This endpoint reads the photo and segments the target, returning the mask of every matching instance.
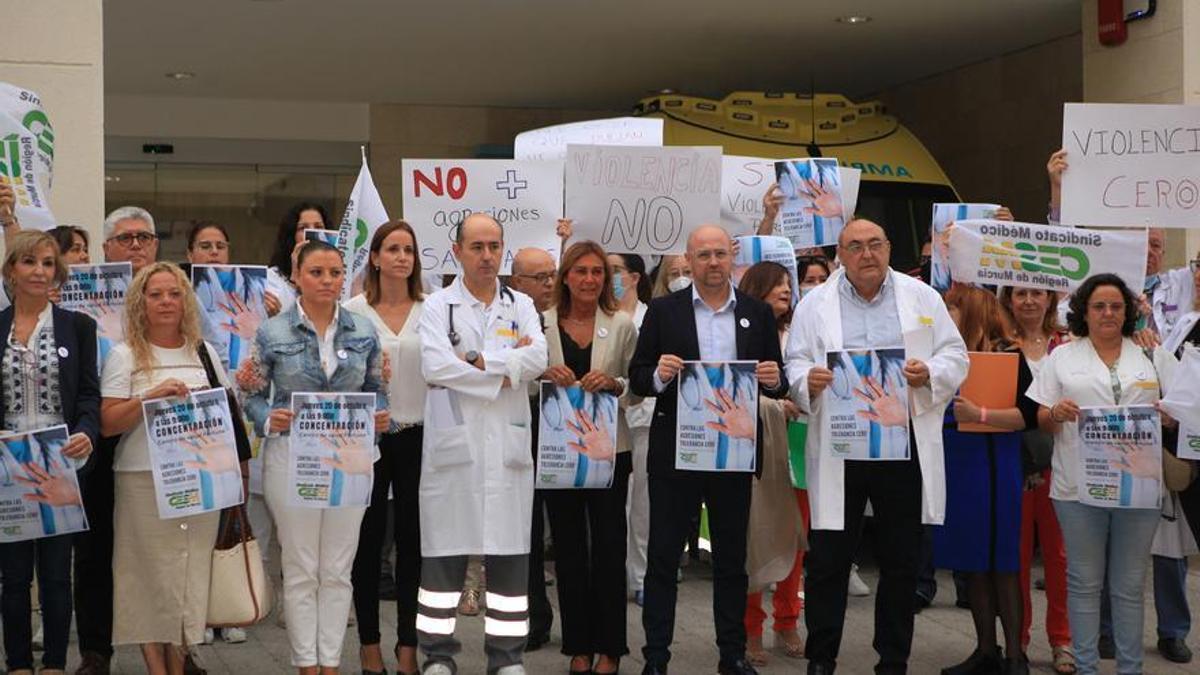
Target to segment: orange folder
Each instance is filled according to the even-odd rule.
[[[966,379],[961,386],[960,395],[978,405],[990,409],[1002,409],[1015,407],[1017,398],[1017,373],[1020,355],[1009,352],[969,352],[969,371]],[[958,423],[959,432],[999,432],[1007,430],[980,423]]]

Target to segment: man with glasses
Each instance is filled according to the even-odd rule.
[[[890,269],[890,244],[882,227],[862,218],[847,224],[839,238],[838,255],[844,266],[802,299],[793,319],[786,352],[786,372],[792,398],[810,418],[806,442],[808,489],[812,518],[805,578],[808,674],[833,674],[843,633],[848,580],[867,501],[871,500],[876,522],[874,550],[879,561],[881,577],[877,591],[874,645],[880,657],[875,673],[906,673],[913,632],[917,574],[923,524],[942,524],[946,515],[942,431],[944,411],[968,372],[966,347],[937,292],[923,282]],[[821,420],[823,393],[833,380],[833,373],[825,367],[827,351],[894,348],[902,345],[907,352],[902,374],[909,386],[909,459],[888,461],[852,460],[834,457]]]
[[[74,575],[74,600],[81,663],[75,675],[105,675],[109,673],[112,654],[113,581],[112,576],[114,483],[112,464],[117,438],[105,437],[100,440],[89,471],[81,475],[80,480],[89,530],[78,535],[75,546]],[[158,247],[153,218],[149,212],[138,206],[124,206],[112,211],[103,222],[103,248],[106,263],[130,262],[134,275],[156,260]]]

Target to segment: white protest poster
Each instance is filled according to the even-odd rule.
[[[1062,175],[1061,223],[1071,225],[1147,226],[1185,228],[1200,227],[1200,106],[1143,104],[1066,103],[1064,109],[1062,146],[1067,152],[1068,169]]]
[[[1078,496],[1081,503],[1096,506],[1118,508],[1161,508],[1162,484],[1162,450],[1160,414],[1152,405],[1136,406],[1081,407],[1077,425],[1079,436],[1079,477]]]
[[[54,133],[48,116],[42,106],[40,98],[35,92],[0,81],[0,183],[11,185],[15,194],[15,215],[23,229],[49,230],[58,224],[49,207],[49,195],[52,184],[54,144]]]
[[[361,166],[338,231],[338,247],[343,253],[346,270],[345,281],[342,288],[342,300],[347,299],[362,292],[368,262],[370,242],[376,230],[389,219],[370,172],[363,148]]]
[[[192,392],[186,397],[147,400],[142,403],[147,441],[159,517],[165,519],[202,514],[241,504],[244,499],[239,461],[226,390],[220,388]]]
[[[69,439],[68,427],[61,425],[27,432],[0,434],[0,543],[28,540],[84,531],[88,528],[76,472],[76,462],[62,455],[62,451]]]
[[[336,230],[329,230],[317,228],[304,228],[303,233],[305,241],[319,241],[337,247],[339,242],[340,232]]]
[[[775,165],[775,178],[784,197],[776,222],[776,234],[789,238],[797,249],[836,244],[838,236],[846,221],[841,192],[841,182],[836,159],[828,158],[777,161]]]
[[[318,508],[356,507],[368,506],[370,500],[376,449],[374,417],[377,396],[373,393],[293,393],[291,399],[292,421],[289,434],[289,503],[294,506]]]
[[[267,283],[267,268],[263,266],[237,265],[197,265],[191,267],[192,282],[201,314],[202,337],[215,348],[226,370],[234,372],[249,355],[259,326],[267,319],[264,297]]]
[[[678,375],[675,468],[682,470],[721,472],[752,472],[756,470],[758,385],[755,361],[700,362],[687,360]]]
[[[741,236],[736,238],[739,245],[738,254],[734,260],[732,274],[734,285],[739,284],[746,271],[752,266],[760,262],[773,262],[781,265],[788,271],[791,287],[793,305],[799,301],[799,283],[796,259],[791,241],[783,237],[769,236]]]
[[[994,219],[999,205],[991,204],[949,203],[934,203],[932,211],[932,220],[930,237],[931,247],[931,286],[940,292],[949,290],[951,283],[951,271],[949,263],[949,228],[956,221],[972,219]]]
[[[990,284],[1042,289],[1060,292],[1072,292],[1089,276],[1102,272],[1115,273],[1131,288],[1144,288],[1147,230],[1123,231],[1103,229],[1087,229],[991,220],[962,220],[950,229],[949,252],[952,279],[965,283]]]
[[[764,214],[763,199],[767,191],[775,182],[775,165],[778,160],[725,154],[722,158],[722,183],[721,224],[732,236],[755,235]],[[847,223],[854,218],[861,176],[861,169],[839,166],[839,175],[842,191],[843,217]]]
[[[568,149],[565,184],[566,217],[573,219],[573,241],[594,240],[610,253],[634,253],[656,255],[684,253],[688,234],[700,225],[720,223],[721,185],[721,149],[717,147],[628,147],[589,145],[571,145]]]
[[[124,341],[124,323],[125,296],[132,279],[132,266],[129,262],[70,266],[68,279],[61,288],[59,307],[83,313],[94,319],[97,324],[98,354],[98,365],[102,365],[113,345]]]
[[[406,159],[402,161],[404,217],[416,231],[422,270],[455,275],[460,269],[451,249],[458,226],[472,213],[483,213],[491,216],[503,227],[505,248],[500,274],[509,274],[514,255],[520,248],[533,247],[547,250],[556,261],[559,257],[560,243],[556,233],[557,220],[562,215],[563,165],[561,161],[526,161],[490,159]]]
[[[608,488],[612,484],[615,461],[618,405],[616,396],[606,392],[589,393],[577,385],[564,387],[543,380],[539,384],[540,394],[539,403],[540,409],[537,464],[535,486],[540,489],[565,489]]]
[[[566,160],[568,144],[596,145],[659,146],[663,145],[663,120],[658,118],[619,117],[563,124],[526,131],[516,135],[514,143],[514,158],[518,160]]]
[[[1170,388],[1159,402],[1159,408],[1178,422],[1179,428],[1176,456],[1181,459],[1200,460],[1200,351],[1190,345],[1185,345]],[[1168,344],[1163,346],[1169,351],[1173,351],[1179,346]]]
[[[822,422],[828,430],[830,452],[835,457],[856,460],[906,460],[910,458],[908,384],[902,373],[907,352],[902,347],[859,351],[840,350],[827,352],[827,368],[833,372],[833,381],[825,391],[821,409]]]

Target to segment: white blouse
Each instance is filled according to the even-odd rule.
[[[391,418],[398,424],[418,424],[423,422],[426,392],[421,366],[420,338],[417,331],[423,307],[423,301],[415,301],[399,333],[394,332],[367,301],[363,293],[345,302],[343,306],[348,310],[369,319],[376,329],[381,348],[389,357],[391,371],[388,383],[389,409]]]
[[[1064,399],[1070,399],[1080,406],[1151,405],[1160,399],[1162,390],[1170,387],[1177,364],[1175,357],[1160,346],[1153,351],[1153,364],[1140,347],[1127,338],[1123,340],[1121,353],[1116,364],[1117,377],[1121,388],[1119,399],[1114,402],[1114,390],[1109,368],[1098,355],[1090,339],[1082,338],[1059,346],[1041,360],[1040,369],[1027,392],[1028,397],[1048,408]],[[1052,469],[1051,497],[1058,500],[1077,501],[1079,476],[1078,457],[1079,438],[1077,424],[1063,423],[1055,435]]]

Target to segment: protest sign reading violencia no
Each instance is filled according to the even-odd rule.
[[[1122,278],[1130,288],[1142,288],[1144,284],[1147,231],[1088,230],[1036,224],[981,219],[959,221],[950,229],[949,252],[952,279],[960,282],[1034,288],[1070,293],[1089,276],[1102,272],[1111,272]]]

